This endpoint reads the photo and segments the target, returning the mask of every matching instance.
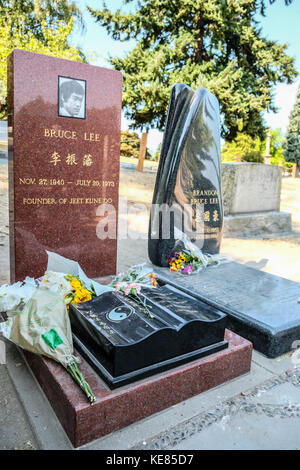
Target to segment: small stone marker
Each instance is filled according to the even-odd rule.
[[[22,280],[27,276],[38,277],[44,273],[47,265],[46,249],[77,261],[89,277],[97,277],[116,273],[117,234],[109,239],[100,239],[98,234],[102,231],[101,221],[108,213],[103,213],[102,204],[109,204],[116,211],[109,216],[117,221],[121,103],[121,87],[122,77],[120,72],[76,62],[54,58],[21,50],[13,50],[8,59],[8,111],[9,141],[10,215],[10,250],[11,282]]]

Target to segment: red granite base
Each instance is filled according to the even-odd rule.
[[[96,397],[96,402],[91,407],[83,393],[63,367],[53,361],[28,352],[24,353],[28,363],[45,393],[74,447],[80,446],[105,435],[127,426],[135,422],[248,372],[250,371],[252,352],[252,343],[226,329],[225,339],[229,340],[229,348],[217,353],[145,379],[112,391],[108,387],[83,358],[80,368],[91,387]]]

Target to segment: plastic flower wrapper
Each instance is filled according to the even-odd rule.
[[[59,274],[63,277],[67,275],[72,276],[76,278],[81,281],[86,289],[98,296],[105,292],[114,290],[109,286],[103,285],[87,277],[86,275],[77,262],[66,258],[62,256],[52,252],[47,251],[48,259],[47,269],[45,275],[49,272],[54,272],[59,275]]]
[[[94,297],[96,297],[96,294],[92,286],[89,288],[92,290],[88,290],[85,285],[80,279],[79,276],[74,276],[74,275],[50,271],[46,271],[45,275],[41,278],[40,283],[40,287],[44,289],[48,289],[53,292],[59,292],[64,298],[67,308],[69,308],[69,303],[73,302],[78,303],[85,302],[90,300]]]
[[[174,228],[174,235],[177,240],[174,248],[169,259],[170,270],[184,274],[194,274],[204,269],[209,265],[218,265],[221,263],[230,261],[230,259],[227,255],[215,254],[204,254],[195,244],[190,241],[186,235],[175,227]]]
[[[156,276],[151,267],[148,266],[144,263],[136,265],[131,267],[125,272],[118,274],[108,286],[115,288],[117,282],[136,283],[142,286],[150,288],[157,287]]]
[[[38,284],[36,280],[32,278],[27,277],[23,282],[17,282],[11,285],[5,284],[0,287],[0,312],[5,312],[9,316],[11,311],[22,309],[25,303],[30,299],[34,292]]]
[[[127,272],[118,274],[114,279],[110,285],[113,288],[117,291],[130,298],[136,302],[144,307],[151,318],[154,318],[149,309],[152,306],[147,306],[146,300],[141,291],[142,287],[153,288],[157,288],[157,283],[156,276],[152,269],[144,264],[138,264],[140,265],[135,265],[129,268]]]
[[[11,315],[6,322],[0,324],[0,331],[6,339],[14,343],[24,349],[50,358],[58,362],[64,366],[84,392],[88,398],[90,403],[94,402],[95,398],[88,384],[85,380],[79,369],[77,364],[78,360],[73,354],[73,347],[71,327],[69,318],[63,296],[61,292],[43,288],[34,287],[32,294],[22,310],[10,311]]]

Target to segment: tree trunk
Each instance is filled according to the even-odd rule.
[[[136,170],[142,172],[143,170],[144,162],[146,153],[147,141],[148,133],[143,133],[141,138],[140,145],[138,161],[137,167]]]
[[[294,163],[292,169],[292,176],[293,178],[297,178],[300,177],[300,165],[299,165],[296,163]]]

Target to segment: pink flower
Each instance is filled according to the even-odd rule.
[[[124,290],[127,285],[127,283],[123,281],[119,281],[115,286],[115,290],[120,291],[124,291]]]
[[[141,290],[141,286],[138,284],[133,282],[126,285],[124,292],[126,296],[130,294],[130,293],[135,294],[140,294]],[[136,290],[136,292],[131,292],[132,290]]]

